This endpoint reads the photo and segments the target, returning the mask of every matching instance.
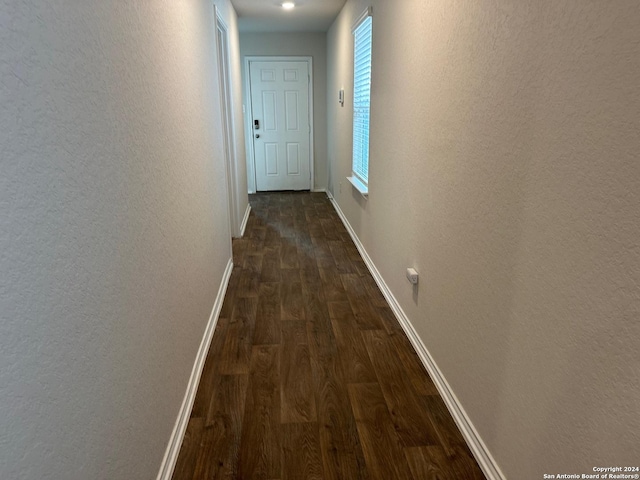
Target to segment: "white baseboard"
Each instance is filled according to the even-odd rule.
[[[311,190],[311,191],[315,193],[322,193],[327,191],[327,189],[325,188],[315,188]]]
[[[244,235],[246,228],[251,209],[251,205],[249,204],[248,203],[240,228],[240,237],[242,238]]]
[[[233,267],[233,260],[229,259],[202,340],[192,370],[191,375],[183,401],[158,474],[157,480],[171,480],[176,464],[193,406],[199,383],[213,335],[222,306]]]
[[[391,308],[437,388],[443,400],[485,475],[490,480],[505,480],[504,476],[493,457],[487,448],[444,376],[415,330],[409,319],[392,293],[379,272],[342,211],[330,192],[326,192],[329,198],[355,244],[364,261],[386,300]]]

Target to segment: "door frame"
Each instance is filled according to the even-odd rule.
[[[229,41],[228,28],[218,7],[214,5],[215,33],[215,43],[218,66],[218,78],[220,95],[221,119],[226,178],[227,184],[229,223],[230,232],[232,237],[241,237],[240,231],[236,185],[237,172],[235,164],[236,160],[234,138],[231,97],[230,87],[231,83],[230,74]]]
[[[314,158],[314,122],[313,99],[314,95],[313,90],[313,60],[311,56],[244,56],[244,63],[247,111],[248,113],[245,118],[245,137],[247,140],[247,167],[248,187],[249,193],[256,193],[257,189],[257,184],[255,164],[255,156],[253,136],[253,127],[252,96],[251,88],[250,67],[250,62],[263,62],[302,61],[307,62],[309,75],[309,96],[308,100],[309,104],[309,145],[310,191],[315,191]]]

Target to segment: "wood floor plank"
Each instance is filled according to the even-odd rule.
[[[234,238],[232,241],[232,256],[234,265],[238,265],[239,266],[243,265],[245,252],[247,251],[247,247],[249,242],[249,240],[245,238]]]
[[[336,320],[332,320],[333,327],[339,354],[340,361],[344,378],[347,383],[367,383],[377,381],[376,375],[368,356],[367,351],[359,335],[360,331],[347,321]]]
[[[237,475],[238,453],[248,380],[248,375],[225,375],[221,376],[211,400],[209,411],[205,424],[200,449],[193,478],[198,479],[205,478],[210,479],[233,478]]]
[[[346,385],[338,385],[332,382],[326,382],[321,394],[320,421],[320,442],[324,469],[325,479],[338,480],[363,480],[371,478],[367,468],[358,433],[355,420],[349,412],[348,401],[345,395]]]
[[[323,202],[319,202],[315,204],[315,214],[316,218],[321,219],[329,219],[333,218],[336,219],[337,217],[335,210],[330,203]]]
[[[346,288],[348,298],[355,316],[356,322],[361,330],[378,330],[384,328],[384,326],[379,316],[366,298],[355,298],[349,295],[348,290]]]
[[[370,302],[369,296],[359,275],[355,274],[341,274],[340,276],[350,304],[360,329],[365,330],[378,330],[385,327]]]
[[[299,279],[299,271],[296,271],[298,278],[292,282],[283,282],[280,290],[281,320],[305,320],[305,314],[302,293],[302,285]],[[283,274],[290,279],[292,275]]]
[[[229,419],[229,423],[234,427],[234,431],[238,436],[241,432],[241,428],[248,382],[248,375],[221,375],[220,379],[212,396],[205,424],[206,428],[212,426],[213,422],[216,417],[223,417]]]
[[[349,301],[340,275],[336,269],[332,268],[320,268],[319,273],[326,297],[327,301],[331,302],[340,301]]]
[[[424,447],[416,447],[406,448],[404,452],[415,480],[455,480],[446,470],[447,463],[445,454],[441,447],[437,446],[426,446]]]
[[[353,311],[349,302],[347,301],[327,301],[327,305],[329,313],[330,318],[335,319],[353,319]]]
[[[369,299],[372,305],[377,308],[384,307],[388,307],[388,305],[382,294],[375,281],[371,275],[367,275],[360,277],[366,291]]]
[[[331,327],[320,321],[307,323],[309,334],[311,365],[317,403],[319,434],[325,479],[330,480],[363,480],[369,478],[354,418],[352,413],[346,384],[343,380]]]
[[[368,352],[356,323],[355,318],[347,302],[329,302],[329,314],[332,320],[332,326],[334,334],[345,383],[368,383],[377,381],[377,377],[370,360]]]
[[[364,299],[369,300],[369,293],[365,287],[364,283],[363,278],[356,274],[351,274],[347,273],[345,274],[340,274],[340,278],[344,288],[348,293],[349,297],[353,298]]]
[[[260,281],[260,276],[263,259],[263,254],[247,253],[246,252],[239,282],[237,286],[236,297],[257,297]]]
[[[260,220],[260,224],[254,224],[247,234],[247,239],[252,240],[264,241],[267,231],[266,225]]]
[[[263,257],[263,253],[257,252],[247,251],[244,256],[244,260],[242,264],[241,263],[243,271],[248,271],[259,277],[261,272]]]
[[[337,271],[341,273],[355,273],[355,270],[348,256],[342,240],[336,241],[329,241],[328,243],[332,256],[334,260]]]
[[[293,243],[285,242],[282,246],[280,252],[280,269],[295,269],[299,268],[297,243]]]
[[[228,375],[235,374],[244,374],[248,373],[250,360],[257,305],[257,298],[236,298],[233,313],[227,329],[227,333],[220,358],[219,373]]]
[[[329,358],[333,359],[337,358],[338,352],[327,303],[326,303],[323,290],[321,288],[316,290],[306,289],[303,291],[305,306],[305,314],[307,322],[307,331],[308,343],[310,346],[310,354],[312,359],[325,358]]]
[[[324,230],[322,227],[322,225],[315,217],[316,214],[314,209],[313,213],[308,215],[307,217],[309,234],[312,239],[324,239]]]
[[[312,250],[307,252],[304,247],[299,247],[299,257],[298,262],[300,270],[300,275],[303,285],[316,286],[321,282],[321,279],[315,256]]]
[[[294,269],[280,269],[281,283],[282,284],[302,283],[300,268]]]
[[[343,228],[339,231],[340,240],[346,245],[348,243],[352,243],[353,241],[351,236],[347,230]],[[338,223],[342,223],[341,222],[338,218]]]
[[[173,476],[173,480],[192,480],[196,464],[197,456],[199,451],[197,447],[200,443],[204,426],[204,419],[201,417],[191,417],[188,423],[182,446],[181,451],[177,460]]]
[[[191,414],[191,416],[198,417],[207,417],[209,405],[218,377],[218,368],[221,361],[222,350],[226,339],[227,329],[229,320],[226,318],[219,318],[214,333],[203,369]]]
[[[240,266],[234,266],[228,284],[220,314],[219,313],[220,318],[230,318],[233,310],[235,295],[242,271]]]
[[[325,479],[338,480],[369,479],[350,403],[346,383],[343,376],[338,353],[338,349],[323,291],[321,289],[308,292],[305,298],[305,306],[307,314],[307,328],[313,381],[316,398],[321,450],[323,461]]]
[[[380,386],[376,383],[356,384],[348,385],[350,399],[355,418],[365,460],[371,478],[382,480],[402,479],[403,480],[412,478],[411,473],[389,414]]]
[[[195,468],[192,479],[194,480],[207,479],[213,480],[233,478],[238,466],[237,457],[238,444],[231,434],[231,427],[223,417],[215,417],[209,427],[205,429],[202,436],[202,440],[197,451],[197,459],[195,463]]]
[[[338,351],[335,338],[328,313],[324,313],[327,309],[307,309],[311,314],[311,320],[307,321],[307,331],[308,343],[310,347],[310,356],[313,367],[313,362],[320,362],[320,367],[327,366],[325,364],[328,359],[337,361]],[[316,384],[316,393],[320,385]]]
[[[264,248],[279,248],[282,243],[282,238],[280,234],[279,227],[277,223],[279,219],[277,212],[274,214],[270,214],[268,224],[266,231],[264,242]]]
[[[273,283],[281,281],[280,270],[280,245],[269,247],[265,246],[261,271],[260,282],[265,283]]]
[[[425,447],[414,447],[405,449],[405,455],[409,464],[414,479],[439,480],[456,480],[460,479],[471,480],[485,480],[484,476],[471,459],[460,457],[452,461],[447,456],[442,448],[438,446],[429,446]]]
[[[297,220],[295,225],[296,233],[296,243],[298,247],[299,251],[303,251],[307,253],[313,252],[311,236],[310,235],[306,219],[302,218],[304,219]]]
[[[425,409],[425,405],[421,398],[417,395],[410,380],[407,376],[407,370],[399,357],[399,353],[393,341],[384,331],[367,330],[362,332],[362,336],[372,362],[394,426],[403,446],[407,446],[438,445],[438,438],[431,421]]]
[[[294,217],[294,225],[296,236],[296,241],[299,247],[302,246],[311,246],[311,238],[306,217],[303,212],[298,212]]]
[[[259,288],[257,309],[256,316],[256,323],[253,338],[253,345],[274,344],[280,344],[281,336],[280,322],[281,318],[280,295],[281,283],[261,283]]]
[[[375,313],[378,317],[385,331],[390,335],[397,334],[401,336],[406,337],[402,328],[402,327],[393,312],[389,306],[381,307],[374,308]]]
[[[422,364],[419,358],[408,339],[405,335],[392,335],[392,340],[396,348],[400,360],[405,368],[406,375],[410,380],[416,393],[421,396],[439,395],[438,390],[428,373]]]
[[[312,380],[307,331],[307,323],[303,321],[282,321],[282,346],[280,366],[281,418],[281,423],[313,422],[317,421],[316,404]]]
[[[281,425],[282,451],[282,480],[324,480],[323,469],[319,438],[318,425],[315,423],[291,423]]]
[[[314,248],[315,256],[317,265],[319,268],[323,268],[336,269],[335,262],[331,253],[327,240],[323,238],[312,238],[312,244]]]
[[[279,231],[282,238],[294,238],[296,234],[294,227],[294,220],[292,215],[282,215],[279,220],[280,229]]]
[[[351,258],[352,265],[353,265],[356,273],[360,276],[363,276],[371,274],[370,273],[367,267],[365,262],[361,259],[355,260]]]
[[[293,205],[294,203],[294,198],[288,199],[287,203],[280,204],[279,211],[280,216],[284,218],[293,217],[294,215],[295,210]]]
[[[349,258],[353,262],[360,262],[364,263],[356,246],[351,239],[347,231],[347,237],[345,240],[345,249]]]
[[[254,222],[254,226],[247,225],[246,229],[247,229],[246,237],[248,241],[247,247],[247,251],[261,252],[264,246],[264,242],[266,237],[266,226],[261,218],[260,218]],[[252,218],[258,218],[254,214]]]
[[[339,236],[338,232],[340,228],[344,228],[342,225],[337,223],[336,220],[328,216],[328,218],[323,218],[320,220],[324,233],[325,238],[328,240],[340,240],[340,236]],[[318,215],[321,215],[320,209]]]
[[[279,370],[280,346],[262,345],[253,347],[252,351],[249,381],[247,392],[239,454],[238,473],[238,478],[257,478],[274,479],[281,478],[281,460],[280,415],[280,389]]]
[[[438,436],[439,442],[447,459],[448,463],[454,471],[464,472],[465,478],[474,479],[472,480],[485,478],[449,412],[441,397],[437,395],[433,395],[424,398],[426,409]]]

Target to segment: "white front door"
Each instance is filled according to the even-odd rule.
[[[309,190],[311,186],[310,164],[311,160],[311,138],[309,102],[310,82],[309,62],[303,61],[252,61],[249,64],[253,143],[257,191],[290,190]]]

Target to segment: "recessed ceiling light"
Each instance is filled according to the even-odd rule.
[[[293,2],[285,2],[283,3],[282,4],[282,8],[287,9],[287,10],[292,9],[295,7],[295,3]]]

